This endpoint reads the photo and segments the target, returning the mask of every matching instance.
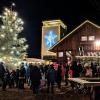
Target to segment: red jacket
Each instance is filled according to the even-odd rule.
[[[73,70],[70,69],[68,72],[69,78],[72,78],[73,76]]]

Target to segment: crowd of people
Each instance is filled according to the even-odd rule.
[[[82,64],[78,62],[74,61],[73,62],[69,64],[65,63],[66,64],[59,63],[58,65],[56,62],[56,66],[55,68],[55,64],[47,65],[41,65],[30,63],[29,64],[25,63],[21,63],[21,64],[20,68],[15,70],[9,71],[9,69],[5,68],[3,62],[0,62],[0,78],[2,82],[1,86],[3,91],[4,91],[8,88],[5,87],[14,88],[18,88],[20,90],[24,90],[25,87],[24,86],[25,83],[29,85],[31,90],[36,94],[40,92],[40,90],[43,86],[47,87],[47,93],[54,93],[55,84],[57,87],[57,91],[59,91],[60,93],[61,87],[61,83],[64,82],[67,87],[68,83],[68,78],[77,77],[99,77],[100,75],[100,66],[96,64],[92,63],[90,64],[86,63]]]

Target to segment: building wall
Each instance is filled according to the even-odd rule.
[[[96,47],[95,42],[96,40],[100,40],[100,29],[96,27],[89,23],[85,23],[85,24],[73,33],[68,37],[62,41],[62,42],[58,44],[57,49],[58,61],[63,61],[64,63],[67,59],[66,51],[71,51],[71,56],[73,56],[73,57],[81,55],[81,56],[84,55],[88,55],[88,53],[95,52],[99,52],[100,48],[100,47],[98,48]],[[90,36],[94,36],[95,38],[95,40],[93,41],[89,41],[89,38]],[[80,39],[84,36],[88,37],[87,38],[87,41],[83,41]],[[64,53],[63,57],[59,57],[59,52],[63,52]],[[84,49],[80,51],[82,52],[80,54],[79,47],[80,49]],[[81,47],[83,48],[80,48]]]
[[[47,60],[52,59],[56,59],[56,53],[52,52],[49,51],[49,49],[59,41],[60,41],[60,40],[65,34],[65,33],[67,26],[60,20],[53,20],[49,21],[43,21],[42,32],[42,41],[41,46],[42,44],[41,49],[41,58]]]
[[[50,56],[56,56],[56,53],[54,53],[47,50],[56,43],[57,43],[58,40],[60,40],[60,36],[59,33],[60,35],[59,30],[59,26],[52,26],[46,27],[48,26],[43,26],[42,29],[42,44],[41,53],[43,60],[44,58],[44,57],[52,55]],[[51,37],[50,34],[51,31],[52,33],[52,35],[56,35],[56,38],[53,40],[51,41],[51,40],[49,42],[49,37]],[[50,45],[50,42],[52,42],[52,43]],[[54,41],[54,44],[53,42],[52,41]],[[47,43],[48,41],[49,43]],[[53,38],[53,37],[52,36],[52,38]]]

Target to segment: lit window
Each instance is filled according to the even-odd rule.
[[[63,52],[59,52],[58,56],[61,57],[63,57]]]
[[[81,39],[81,41],[87,41],[87,36],[82,36]]]
[[[89,36],[89,41],[94,41],[95,40],[95,36]]]

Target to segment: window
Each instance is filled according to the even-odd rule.
[[[87,36],[82,36],[81,39],[81,41],[87,41]]]
[[[59,57],[63,57],[63,52],[59,52],[58,55]]]
[[[90,41],[94,41],[95,40],[95,36],[89,36],[88,40]]]

